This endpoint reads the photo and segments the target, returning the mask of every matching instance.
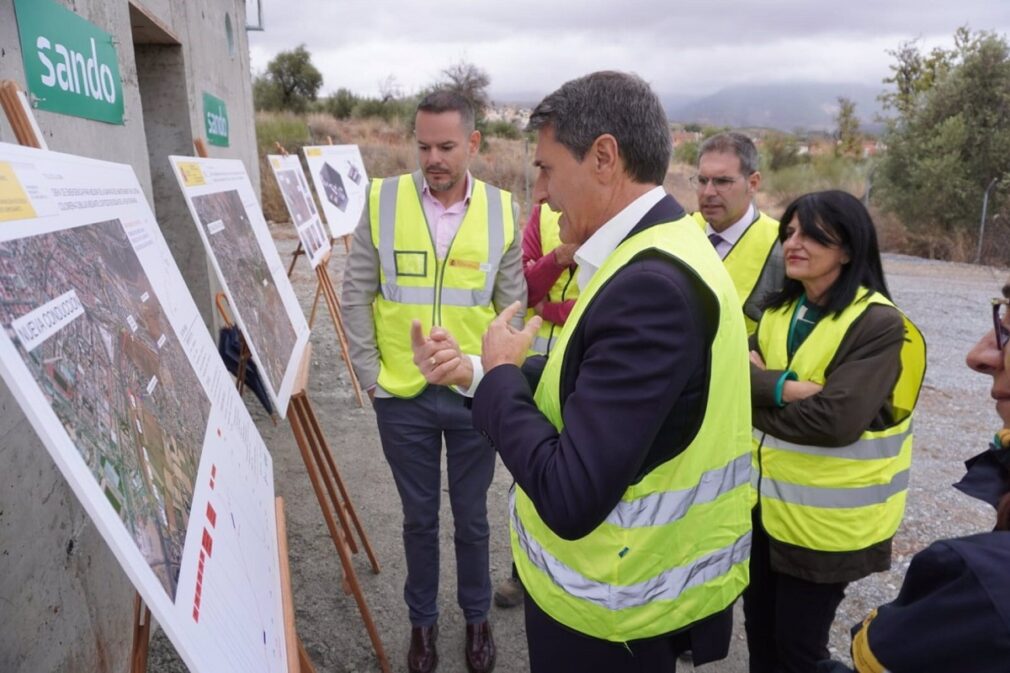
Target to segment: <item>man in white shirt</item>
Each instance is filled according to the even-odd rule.
[[[668,125],[660,101],[642,79],[625,73],[597,72],[567,83],[536,106],[529,125],[537,132],[537,190],[553,209],[563,212],[559,238],[578,247],[580,296],[547,359],[526,356],[540,319],[534,317],[521,332],[508,324],[520,308],[516,303],[501,313],[483,335],[480,372],[443,331],[424,338],[420,323],[413,326],[414,361],[428,382],[471,388],[479,377],[472,404],[474,425],[488,438],[516,479],[511,512],[512,553],[526,591],[525,615],[531,672],[675,671],[677,654],[691,648],[697,664],[724,658],[730,641],[732,604],[744,587],[750,546],[750,409],[747,354],[744,325],[731,279],[696,223],[662,187],[671,153]]]
[[[780,288],[784,277],[784,268],[779,235],[779,223],[757,209],[754,199],[761,184],[758,152],[752,141],[742,133],[730,132],[713,136],[704,141],[699,151],[698,173],[691,179],[697,191],[699,209],[694,215],[725,264],[734,282],[744,311],[748,334],[753,334],[762,311],[762,303],[767,294]]]

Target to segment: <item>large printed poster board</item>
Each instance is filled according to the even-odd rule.
[[[221,360],[130,167],[0,143],[0,374],[99,531],[192,672],[272,672],[286,669],[271,458]]]
[[[357,145],[323,145],[303,147],[310,174],[321,204],[333,239],[352,233],[358,222],[367,199],[368,179],[359,149]]]
[[[330,238],[325,231],[311,192],[305,178],[300,161],[296,155],[268,155],[267,157],[300,240],[303,250],[310,261],[313,269],[324,259],[331,248]]]
[[[244,166],[240,160],[213,159],[173,156],[170,160],[199,232],[259,371],[264,377],[267,390],[279,414],[284,417],[309,336],[309,329],[259,206]]]

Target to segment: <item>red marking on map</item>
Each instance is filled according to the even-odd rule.
[[[202,547],[206,554],[208,558],[212,556],[213,540],[210,534],[205,527],[203,531],[202,542]]]
[[[206,516],[212,527],[216,527],[216,512],[211,504],[208,501],[207,507]]]

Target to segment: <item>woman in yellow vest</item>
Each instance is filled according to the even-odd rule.
[[[890,567],[891,541],[903,516],[911,456],[911,418],[925,370],[925,344],[918,330],[891,301],[884,278],[874,226],[868,212],[856,198],[836,190],[803,195],[787,207],[779,225],[787,275],[781,291],[770,297],[751,344],[754,447],[752,480],[756,497],[750,588],[743,594],[751,673],[813,672],[818,661],[829,658],[827,643],[832,621],[849,582]]]

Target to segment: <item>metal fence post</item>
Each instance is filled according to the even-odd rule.
[[[984,237],[989,195],[993,187],[997,184],[998,178],[993,178],[984,192],[981,219],[976,253],[974,261],[977,265],[980,261],[983,241]]]

